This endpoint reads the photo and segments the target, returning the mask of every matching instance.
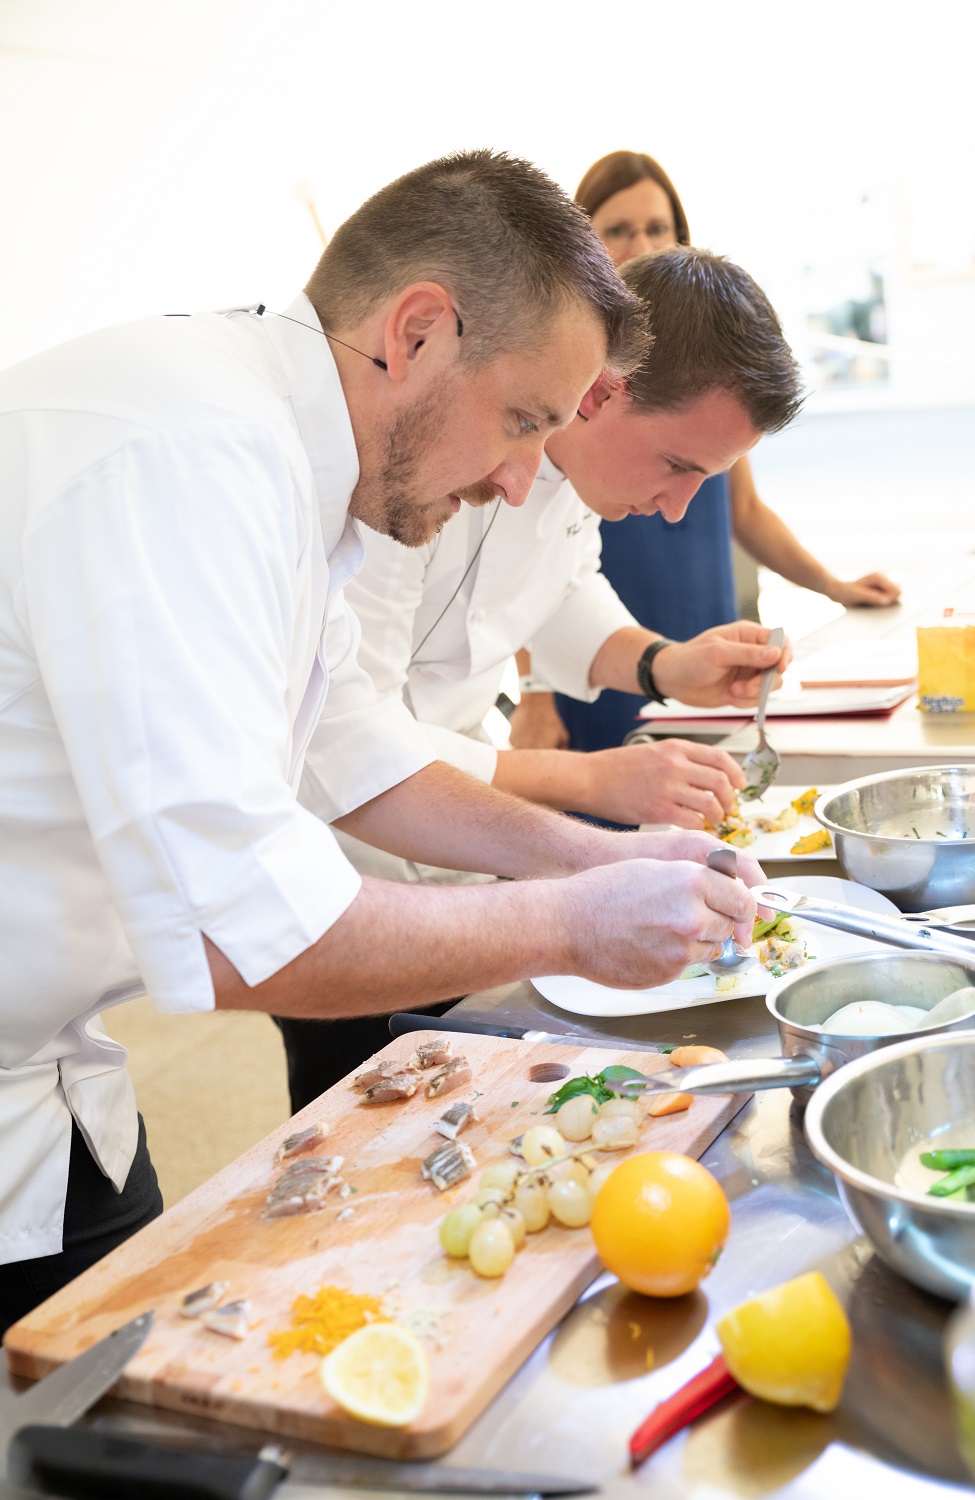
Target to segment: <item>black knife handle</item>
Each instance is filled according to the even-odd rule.
[[[8,1475],[15,1483],[40,1484],[49,1492],[79,1500],[199,1500],[266,1500],[288,1471],[277,1463],[259,1458],[241,1458],[184,1450],[113,1434],[100,1429],[32,1425],[18,1430],[8,1448]]]
[[[390,1017],[388,1024],[390,1034],[393,1038],[416,1031],[450,1032],[504,1037],[522,1040],[526,1034],[526,1028],[509,1025],[469,1021],[461,1017],[456,1018],[450,1014],[442,1016],[433,1016],[416,1013],[396,1013]]]

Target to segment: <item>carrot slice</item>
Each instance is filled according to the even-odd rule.
[[[693,1102],[693,1096],[685,1092],[656,1096],[647,1107],[647,1114],[654,1117],[667,1115],[687,1110]]]
[[[669,1055],[669,1062],[676,1067],[681,1067],[728,1061],[728,1056],[718,1049],[704,1045],[676,1047]]]

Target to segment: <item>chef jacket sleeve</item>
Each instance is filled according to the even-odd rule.
[[[426,573],[437,543],[409,549],[387,536],[369,534],[367,565],[350,584],[346,596],[357,622],[358,664],[367,672],[379,694],[396,705],[428,747],[431,759],[438,758],[488,783],[493,780],[498,752],[489,744],[417,717],[410,701],[408,679],[416,632],[416,617],[424,598]],[[342,790],[335,785],[334,758],[328,754],[335,716],[340,711],[341,700],[331,691],[319,726],[309,748],[299,794],[302,803],[330,821],[364,800],[342,806]]]
[[[361,884],[327,827],[297,804],[290,783],[296,703],[295,651],[309,665],[308,632],[319,631],[295,582],[310,543],[287,455],[273,436],[249,423],[229,420],[133,438],[40,506],[27,525],[24,544],[26,614],[41,674],[94,840],[143,981],[160,1010],[201,1010],[213,1007],[213,987],[201,934],[207,933],[251,986],[265,979],[314,943],[351,904]]]
[[[530,643],[533,676],[554,690],[585,702],[596,701],[601,689],[590,686],[589,675],[592,663],[603,644],[617,631],[629,627],[639,628],[639,623],[621,601],[600,569],[599,516],[587,511],[583,522],[587,534],[578,569],[569,583],[558,606],[542,626],[534,631]]]
[[[377,796],[433,761],[437,754],[429,738],[397,694],[389,690],[382,696],[357,658],[361,646],[359,621],[342,598],[330,612],[325,638],[329,673],[329,693],[306,753],[299,791],[301,805],[328,823]]]

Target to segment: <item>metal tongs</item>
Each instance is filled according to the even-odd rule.
[[[776,883],[752,888],[752,893],[759,905],[816,923],[899,947],[919,950],[958,959],[970,965],[975,959],[975,933],[968,937],[946,932],[932,924],[872,912],[793,891]]]

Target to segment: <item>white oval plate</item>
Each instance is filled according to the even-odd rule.
[[[631,990],[613,989],[576,976],[546,976],[532,981],[544,998],[566,1012],[595,1017],[616,1017],[642,1015],[766,994],[775,981],[773,975],[759,964],[744,976],[736,990],[716,993],[714,977],[673,981],[658,987]],[[789,876],[789,889],[878,913],[898,914],[897,906],[877,891],[835,876]],[[888,944],[807,922],[803,924],[807,944],[816,956],[810,962],[878,951],[891,952]]]

